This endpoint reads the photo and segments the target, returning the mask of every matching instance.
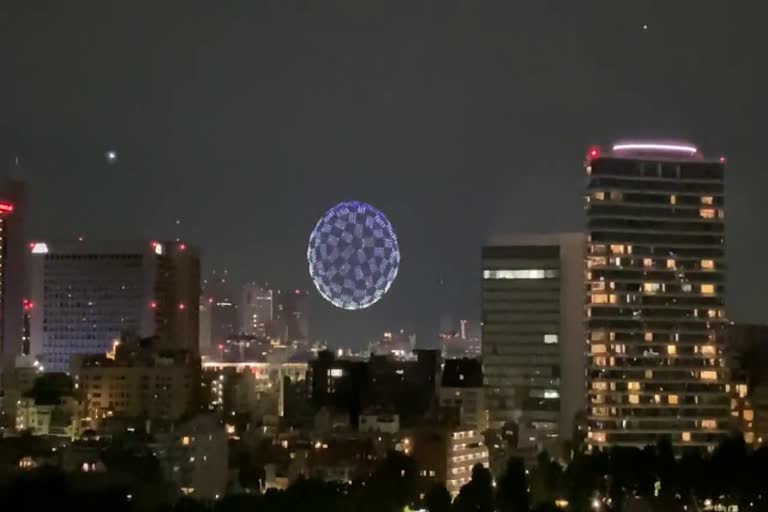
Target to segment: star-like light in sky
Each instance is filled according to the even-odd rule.
[[[105,158],[108,163],[115,163],[117,160],[118,156],[116,151],[114,150],[107,150],[105,153]]]

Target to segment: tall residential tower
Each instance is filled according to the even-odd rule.
[[[614,144],[609,152],[596,147],[589,150],[585,166],[587,177],[586,215],[588,240],[586,266],[586,315],[588,352],[588,443],[591,447],[614,446],[646,446],[665,436],[676,446],[712,447],[729,428],[728,377],[722,355],[725,280],[724,267],[724,160],[705,159],[694,145],[684,143],[625,142]]]

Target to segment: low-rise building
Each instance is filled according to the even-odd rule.
[[[444,363],[442,379],[439,394],[440,406],[444,408],[456,408],[459,412],[460,423],[482,432],[488,429],[489,423],[489,412],[485,398],[485,389],[483,385],[483,378],[482,365],[479,360],[466,358],[449,360]]]
[[[180,493],[194,498],[211,500],[217,499],[225,494],[229,480],[228,463],[228,445],[225,427],[215,415],[204,415],[195,417],[179,425],[171,432],[158,434],[155,449],[167,480],[174,483]]]
[[[25,392],[16,404],[16,431],[26,431],[36,436],[48,436],[63,437],[72,440],[76,439],[81,431],[82,402],[79,394],[74,388],[71,378],[64,374],[51,373],[40,376],[35,380],[31,390]]]
[[[481,433],[476,430],[465,427],[458,427],[441,425],[420,428],[414,432],[411,442],[412,448],[412,455],[417,464],[420,477],[425,489],[429,488],[433,483],[443,482],[453,498],[458,494],[462,486],[470,480],[473,466],[480,464],[489,467],[489,453]]]
[[[142,340],[141,342],[129,341],[117,343],[110,354],[79,357],[75,364],[76,382],[85,399],[87,416],[93,428],[97,428],[101,421],[109,418],[124,419],[143,418],[153,420],[176,421],[197,411],[199,406],[200,382],[200,360],[185,351],[159,351],[152,349],[151,340]]]

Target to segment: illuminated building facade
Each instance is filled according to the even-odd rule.
[[[489,467],[489,454],[488,449],[485,445],[482,433],[476,430],[464,427],[437,425],[439,426],[423,427],[416,430],[413,435],[413,440],[408,442],[412,445],[412,456],[418,468],[418,474],[421,482],[438,483],[444,483],[452,497],[456,497],[462,486],[470,481],[473,466],[479,464]],[[423,488],[430,489],[430,484],[424,484]]]
[[[78,387],[84,398],[86,411],[92,428],[98,428],[102,421],[109,418],[124,419],[142,418],[173,421],[197,412],[200,402],[200,360],[186,351],[158,350],[146,341],[138,342],[130,340],[117,345],[112,353],[104,355],[81,356],[77,358],[73,369]]]
[[[482,250],[483,273],[481,302],[482,314],[482,356],[487,402],[492,426],[499,428],[509,421],[519,429],[518,445],[557,449],[561,440],[570,439],[575,415],[583,407],[584,391],[583,265],[585,240],[582,233],[569,234],[512,236],[496,239]]]
[[[131,242],[52,241],[31,244],[30,272],[31,298],[34,309],[30,322],[30,352],[40,359],[47,371],[69,371],[71,357],[76,354],[102,354],[111,349],[113,341],[128,333],[141,337],[158,336],[160,347],[185,350],[197,355],[199,339],[199,257],[196,250],[179,241],[166,243],[143,241]]]
[[[724,267],[724,159],[710,160],[703,158],[696,147],[682,143],[629,142],[615,144],[609,152],[591,148],[586,159],[587,188],[586,207],[588,242],[586,265],[586,312],[588,359],[588,423],[587,442],[590,447],[619,446],[645,446],[664,436],[676,446],[711,447],[729,430],[728,374],[722,352],[725,280]]]
[[[26,243],[24,226],[25,200],[25,187],[23,182],[8,179],[0,185],[0,374],[5,370],[12,369],[16,357],[23,352],[23,309],[26,273],[24,268],[26,251]]]

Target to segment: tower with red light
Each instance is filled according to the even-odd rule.
[[[72,358],[79,354],[98,354],[110,351],[115,340],[126,336],[155,337],[157,349],[187,350],[194,355],[198,354],[198,304],[200,293],[199,251],[185,243],[165,241],[102,241],[86,239],[58,241],[37,241],[28,246],[31,284],[28,305],[34,305],[34,312],[30,311],[30,335],[31,355],[39,358],[48,371],[69,371]]]
[[[619,141],[608,149],[590,148],[587,152],[586,229],[587,233],[586,276],[587,408],[587,444],[593,448],[620,446],[644,447],[666,436],[676,449],[713,448],[730,430],[730,410],[728,373],[724,363],[722,339],[725,319],[725,159],[705,157],[695,145],[683,141]]]
[[[26,289],[26,274],[25,270],[26,236],[24,225],[25,202],[26,196],[24,183],[16,180],[8,180],[0,184],[0,354],[1,360],[0,373],[14,364],[16,356],[22,354],[24,333],[24,300]]]

